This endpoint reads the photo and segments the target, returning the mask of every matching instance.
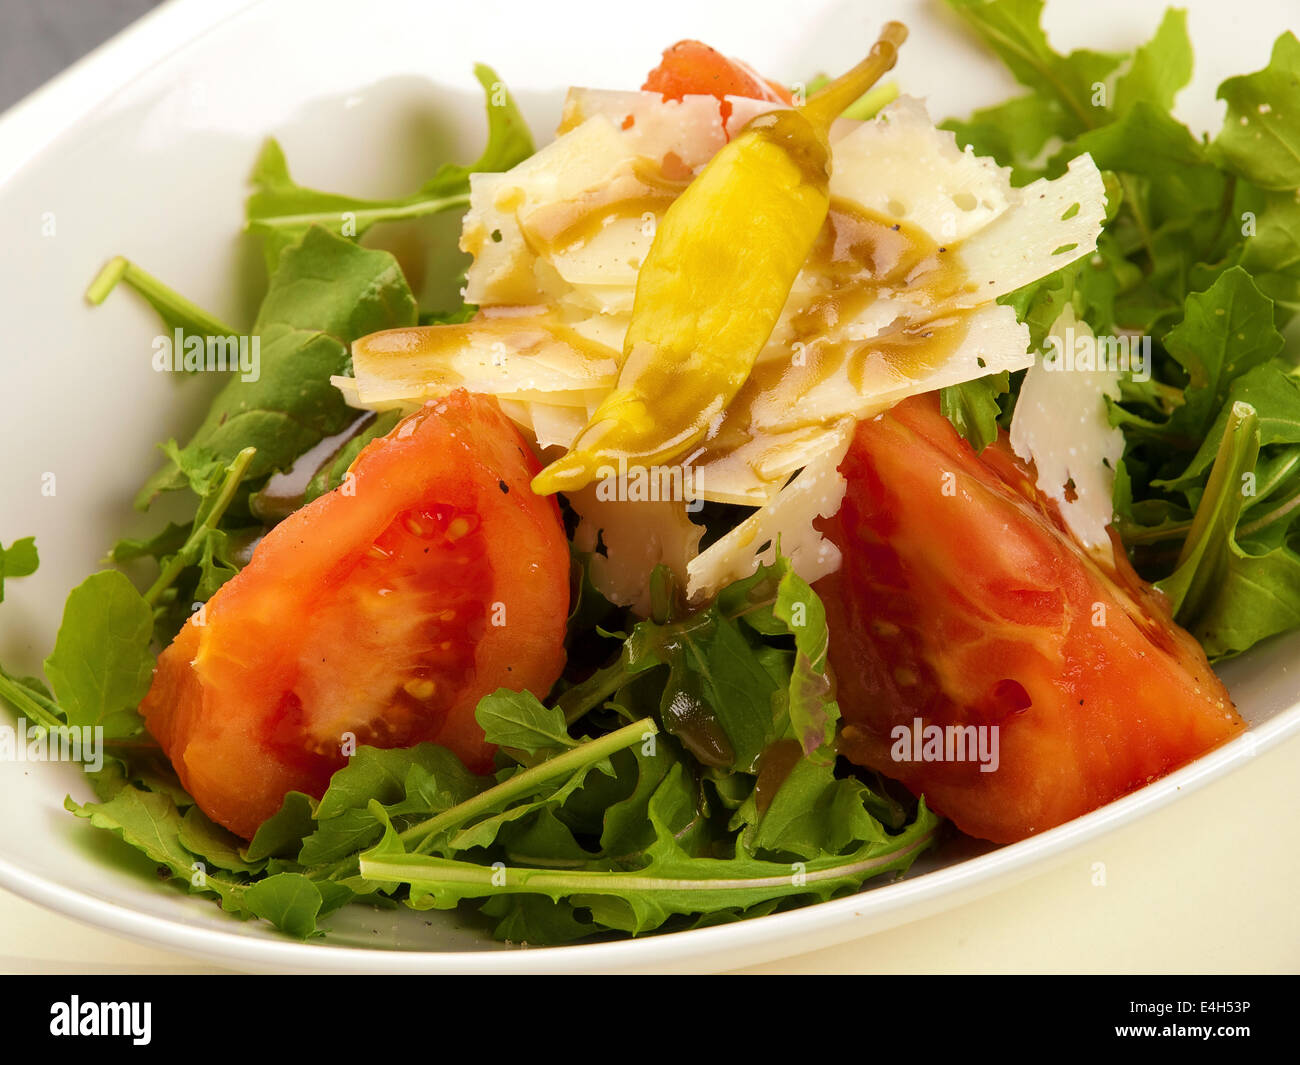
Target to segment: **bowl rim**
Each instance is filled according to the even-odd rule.
[[[881,920],[911,909],[914,915],[891,923],[902,924],[925,915],[920,906],[968,888],[985,894],[1016,874],[1029,875],[1034,864],[1046,871],[1048,859],[1063,857],[1075,848],[1209,783],[1300,731],[1299,702],[1180,769],[1098,809],[1039,835],[939,869],[831,900],[724,925],[596,943],[476,951],[428,951],[356,947],[298,941],[267,935],[242,935],[220,928],[202,927],[89,895],[28,871],[0,854],[0,886],[44,907],[86,923],[152,945],[264,970],[378,974],[588,974],[600,972],[666,970],[698,958],[723,955],[730,946],[773,958],[800,952],[784,948],[830,927],[842,927],[850,940],[871,933]]]

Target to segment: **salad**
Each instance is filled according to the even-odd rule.
[[[847,73],[786,86],[696,40],[671,45],[639,89],[570,88],[553,139],[539,149],[498,73],[475,68],[486,98],[487,146],[473,165],[446,164],[410,196],[377,202],[300,186],[273,139],[256,159],[246,216],[270,278],[254,323],[225,324],[131,261],[113,258],[88,288],[92,305],[127,287],[158,312],[162,368],[230,374],[192,436],[167,441],[135,504],[184,516],[112,547],[106,566],[71,591],[42,679],[0,667],[0,696],[37,742],[80,753],[95,797],[67,810],[148,856],[175,885],[303,939],[327,934],[330,914],[347,905],[461,909],[499,938],[529,945],[700,927],[826,899],[896,875],[958,834],[1008,844],[1065,823],[1184,765],[1246,729],[1210,664],[1300,624],[1300,381],[1282,332],[1300,300],[1300,40],[1284,33],[1265,69],[1223,82],[1226,122],[1214,138],[1195,136],[1170,113],[1193,68],[1183,12],[1168,10],[1151,40],[1126,55],[1055,51],[1040,28],[1041,0],[948,0],[1026,89],[1004,104],[936,124],[916,87],[887,80],[908,31],[893,21]],[[461,214],[459,306],[417,302],[404,262],[365,240],[371,228],[448,211]],[[0,591],[40,562],[31,537],[0,545]]]

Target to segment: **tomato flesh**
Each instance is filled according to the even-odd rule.
[[[528,484],[541,466],[493,399],[458,393],[421,409],[361,452],[345,485],[290,515],[263,538],[248,566],[222,588],[163,653],[141,712],[199,806],[215,821],[247,839],[292,789],[319,795],[355,746],[405,747],[424,740],[444,744],[478,773],[490,769],[493,752],[472,714],[481,696],[503,686],[545,696],[563,668],[570,557],[556,502],[533,495]]]
[[[664,51],[660,65],[651,71],[642,87],[643,91],[658,92],[667,100],[680,100],[687,95],[714,95],[720,100],[721,118],[724,122],[730,117],[731,105],[723,98],[732,96],[786,103],[792,103],[792,94],[780,84],[764,79],[745,63],[728,57],[707,45],[695,40],[681,40]]]
[[[969,834],[998,842],[1014,841],[1062,823],[1165,775],[1245,728],[1195,640],[1172,622],[1164,599],[1135,575],[1120,550],[1113,565],[1097,562],[1071,539],[1053,505],[1036,492],[1033,472],[1013,455],[1004,436],[978,456],[943,417],[932,395],[909,400],[884,416],[862,422],[841,468],[849,484],[842,508],[824,530],[843,553],[843,568],[816,585],[827,608],[832,663],[844,722],[840,748],[850,759],[901,781]],[[997,769],[983,772],[979,756],[950,760],[917,742],[931,725],[997,728]]]

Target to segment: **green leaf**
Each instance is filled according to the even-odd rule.
[[[1188,381],[1183,403],[1170,419],[1170,429],[1200,441],[1225,401],[1233,379],[1268,361],[1282,349],[1283,339],[1275,327],[1272,302],[1260,292],[1246,271],[1236,266],[1222,273],[1209,290],[1188,296],[1183,320],[1163,338],[1165,346],[1187,373]]]
[[[1193,51],[1186,27],[1186,11],[1169,7],[1151,41],[1137,49],[1127,70],[1115,82],[1114,111],[1122,116],[1140,101],[1167,111],[1172,108],[1178,92],[1190,82],[1193,70]]]
[[[359,747],[346,766],[335,772],[314,814],[318,822],[326,822],[352,809],[365,810],[372,799],[386,806],[396,805],[410,798],[409,785],[413,768],[423,771],[424,776],[415,778],[423,782],[436,781],[436,785],[424,792],[425,805],[432,805],[438,792],[446,796],[445,806],[452,806],[476,794],[482,787],[482,779],[469,772],[454,754],[437,744],[424,743],[408,748],[384,749],[366,746]]]
[[[1259,553],[1246,550],[1234,541],[1228,545],[1227,565],[1219,585],[1210,589],[1210,593],[1202,603],[1198,616],[1189,622],[1189,629],[1200,642],[1213,661],[1245,651],[1261,640],[1300,626],[1300,555],[1284,545]]]
[[[268,858],[291,858],[297,855],[301,847],[303,839],[315,829],[314,818],[317,800],[301,792],[291,791],[286,794],[279,811],[261,824],[245,849],[243,856],[249,863],[256,863]]]
[[[1188,493],[1196,491],[1203,482],[1219,451],[1234,404],[1243,403],[1254,409],[1257,415],[1261,447],[1279,444],[1300,443],[1300,383],[1275,359],[1247,372],[1233,381],[1228,397],[1192,461],[1179,478],[1160,482],[1163,487]]]
[[[962,16],[1003,61],[1018,81],[1060,105],[1067,136],[1103,123],[1106,109],[1093,104],[1094,85],[1105,82],[1121,61],[1121,56],[1081,50],[1062,56],[1051,47],[1040,25],[1044,0],[948,0],[949,6]]]
[[[251,873],[259,871],[264,863],[246,860],[239,852],[243,842],[223,828],[215,824],[196,806],[190,806],[184,813],[178,833],[178,840],[189,851],[217,868],[236,873]]]
[[[589,869],[571,870],[508,866],[493,868],[469,862],[426,855],[373,851],[361,858],[362,875],[377,882],[409,885],[411,906],[447,908],[466,898],[533,894],[590,909],[597,923],[636,934],[660,927],[671,917],[735,911],[779,899],[823,899],[858,887],[869,877],[907,868],[933,839],[937,819],[921,806],[916,821],[903,832],[884,841],[867,843],[843,856],[795,863],[771,862],[746,857],[712,858],[695,856],[684,850],[679,841],[681,816],[692,816],[680,806],[682,769],[675,765],[648,808],[657,841],[646,851],[649,860],[643,867],[630,871]]]
[[[485,901],[479,911],[497,920],[493,930],[494,937],[508,943],[521,945],[542,944],[551,945],[569,942],[591,935],[595,929],[590,921],[579,920],[574,907],[566,901],[556,901],[537,895],[501,895]]]
[[[250,447],[237,454],[227,466],[213,471],[211,481],[205,485],[203,499],[185,541],[175,553],[164,560],[158,577],[143,596],[146,603],[154,606],[188,566],[198,566],[201,572],[194,592],[204,601],[238,570],[231,556],[228,535],[217,527],[234,498],[242,481],[256,458],[256,450]]]
[[[492,69],[480,63],[474,71],[486,95],[489,140],[479,161],[468,167],[444,164],[433,178],[409,196],[382,200],[369,200],[308,189],[292,181],[280,144],[268,139],[257,162],[251,179],[254,190],[247,203],[248,229],[262,236],[269,271],[274,272],[279,267],[281,251],[299,241],[312,225],[321,226],[337,236],[359,238],[376,223],[421,217],[468,206],[470,173],[508,170],[534,153],[532,139],[512,97]]]
[[[1178,566],[1172,574],[1156,584],[1168,597],[1175,619],[1188,628],[1201,617],[1207,602],[1223,584],[1235,528],[1245,501],[1243,490],[1246,476],[1253,473],[1259,452],[1259,427],[1255,409],[1243,403],[1235,403],[1232,408],[1206,488],[1180,555]]]
[[[853,778],[834,779],[831,761],[819,764],[805,758],[796,763],[764,810],[756,832],[747,841],[750,846],[807,859],[838,855],[866,843],[885,843],[890,838],[870,809],[880,801],[864,784]]]
[[[661,719],[665,728],[707,764],[724,765],[748,771],[753,768],[773,733],[772,698],[778,687],[753,653],[753,647],[736,622],[711,610],[685,625],[665,626],[655,634],[660,652],[670,663],[670,678],[661,703]]]
[[[192,524],[182,524],[170,522],[160,532],[147,539],[135,539],[125,538],[118,540],[111,550],[109,556],[111,561],[120,564],[148,557],[160,560],[179,551],[184,546],[192,531]]]
[[[945,387],[940,390],[940,407],[943,414],[978,453],[997,439],[999,418],[1001,413],[998,398],[1009,391],[1010,374],[1004,372]]]
[[[225,910],[244,917],[249,911],[244,902],[245,885],[239,880],[216,874],[201,868],[198,857],[181,843],[183,818],[176,805],[168,795],[140,789],[128,784],[120,788],[110,800],[101,803],[79,804],[69,797],[65,802],[65,808],[98,828],[110,831],[131,847],[142,852],[177,879],[186,883],[192,892],[211,893],[219,897]]]
[[[0,545],[0,603],[4,598],[4,586],[6,578],[13,579],[31,575],[37,571],[39,560],[34,537],[27,537],[16,540],[7,549]]]
[[[116,570],[106,570],[90,576],[69,594],[53,651],[43,664],[57,703],[64,709],[69,726],[103,726],[106,738],[119,738],[137,733],[142,726],[136,710],[151,684],[154,661],[151,651],[153,616],[149,605],[126,577]]]
[[[300,873],[285,872],[268,877],[250,886],[245,893],[245,902],[252,913],[268,921],[287,934],[302,939],[307,939],[317,934],[317,924],[324,902],[319,885]]]
[[[363,807],[345,810],[323,821],[319,821],[314,831],[304,839],[296,860],[298,864],[308,868],[328,865],[366,849],[382,836],[383,824]]]
[[[796,574],[788,560],[782,557],[778,563],[782,570],[773,614],[787,626],[796,643],[796,655],[789,686],[788,713],[792,730],[806,757],[823,748],[830,749],[840,714],[833,698],[833,687],[828,671],[829,635],[824,608],[820,599],[806,582]]]
[[[578,742],[569,735],[563,712],[557,708],[544,706],[530,691],[518,692],[502,688],[483,697],[479,702],[475,711],[475,718],[483,729],[488,742],[499,746],[521,750],[531,755],[576,747]]]
[[[1293,191],[1263,193],[1243,186],[1243,193],[1234,210],[1238,219],[1248,210],[1253,217],[1253,233],[1248,231],[1242,244],[1240,265],[1251,273],[1257,286],[1289,315],[1300,311],[1300,202]]]
[[[1228,104],[1224,124],[1213,145],[1227,168],[1264,189],[1287,190],[1300,186],[1300,40],[1289,30],[1276,40],[1268,66],[1254,73],[1228,79],[1220,85],[1217,96]]]
[[[312,226],[297,244],[285,249],[252,331],[260,338],[260,374],[255,382],[232,379],[218,392],[202,424],[183,449],[169,456],[172,462],[148,481],[135,501],[143,509],[159,492],[184,488],[193,478],[187,467],[225,466],[250,445],[258,451],[243,480],[256,480],[272,472],[291,468],[295,459],[328,436],[341,432],[357,418],[329,378],[350,371],[349,344],[360,336],[386,328],[413,325],[416,319],[415,301],[395,259],[387,252],[364,249]]]

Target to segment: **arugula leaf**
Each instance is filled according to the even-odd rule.
[[[541,896],[525,895],[500,895],[485,902],[479,910],[486,916],[498,919],[493,929],[494,937],[507,943],[515,943],[525,946],[532,944],[561,944],[588,936],[597,930],[590,921],[579,920],[575,907],[566,901],[554,901]]]
[[[1262,192],[1242,183],[1234,210],[1235,217],[1242,217],[1248,212],[1254,224],[1254,232],[1243,240],[1238,260],[1240,265],[1251,273],[1256,284],[1262,292],[1272,299],[1279,311],[1288,316],[1300,311],[1300,202],[1293,191],[1275,192]]]
[[[544,752],[563,750],[577,746],[577,742],[569,735],[563,712],[557,708],[544,706],[530,691],[518,692],[502,688],[483,697],[479,702],[475,711],[475,718],[482,728],[488,742],[502,747],[518,749],[532,755]]]
[[[819,763],[804,758],[796,763],[762,811],[755,831],[742,838],[749,849],[784,854],[805,859],[840,855],[850,848],[867,843],[887,843],[890,837],[872,811],[878,807],[879,800],[864,784],[854,778],[834,779],[832,759]],[[741,819],[750,812],[742,807]]]
[[[1217,96],[1228,104],[1223,127],[1214,142],[1214,149],[1227,168],[1264,189],[1290,190],[1300,186],[1300,80],[1296,73],[1300,68],[1300,40],[1289,30],[1276,40],[1268,66],[1254,73],[1228,79],[1219,88]]]
[[[143,510],[159,492],[183,488],[192,480],[192,466],[204,472],[203,486],[210,488],[213,464],[224,467],[248,446],[258,449],[243,478],[252,481],[277,470],[288,470],[296,458],[328,436],[343,431],[357,416],[330,382],[330,376],[350,372],[349,344],[360,336],[386,328],[415,324],[416,304],[395,259],[388,252],[365,249],[313,226],[298,243],[285,249],[252,331],[260,338],[260,375],[256,381],[231,380],[216,396],[203,422],[183,450],[169,454],[170,463],[148,481],[135,501]]]
[[[1044,0],[948,0],[949,4],[999,56],[1019,82],[1060,105],[1064,134],[1073,135],[1100,123],[1098,112],[1105,112],[1104,105],[1094,103],[1095,85],[1103,82],[1121,63],[1123,57],[1081,49],[1062,57],[1050,45],[1040,25]]]
[[[300,851],[303,839],[314,831],[314,821],[317,803],[315,799],[301,792],[291,791],[286,794],[280,810],[260,826],[244,850],[243,857],[250,863],[260,862],[268,858],[292,858]]]
[[[1168,8],[1152,40],[1137,49],[1127,70],[1116,79],[1114,94],[1114,111],[1122,116],[1139,102],[1167,111],[1172,108],[1178,92],[1190,82],[1193,70],[1193,51],[1186,27],[1186,11],[1174,8]]]
[[[0,697],[16,711],[37,725],[50,729],[57,729],[65,726],[65,712],[50,697],[48,690],[38,678],[15,678],[0,668]]]
[[[1254,523],[1238,524],[1260,447],[1259,419],[1247,403],[1237,402],[1232,406],[1206,486],[1174,574],[1157,585],[1169,595],[1179,620],[1199,639],[1209,655],[1216,658],[1239,653],[1265,637],[1300,625],[1300,556],[1284,542],[1262,547],[1238,539],[1259,533]],[[1279,509],[1293,512],[1300,501],[1300,491],[1294,489]]]
[[[1010,374],[1005,371],[955,385],[945,386],[940,391],[940,407],[942,412],[978,453],[997,439],[998,421],[1002,413],[998,400],[1010,390]]]
[[[236,873],[255,873],[262,869],[266,863],[246,859],[240,853],[241,841],[226,830],[215,824],[196,806],[191,805],[184,812],[178,832],[178,841],[189,851],[217,868]]]
[[[1224,272],[1209,290],[1188,296],[1184,317],[1164,338],[1164,347],[1187,373],[1188,381],[1182,404],[1170,419],[1169,430],[1199,441],[1224,402],[1233,379],[1269,360],[1281,350],[1284,340],[1275,327],[1272,302],[1261,293],[1245,270],[1236,266]]]
[[[192,566],[201,568],[195,592],[204,602],[236,572],[237,568],[230,556],[230,543],[227,533],[217,527],[256,457],[256,449],[249,447],[238,453],[224,469],[216,470],[185,539],[174,553],[161,560],[160,574],[143,596],[147,603],[156,604],[184,570]]]
[[[1222,583],[1233,532],[1244,504],[1243,479],[1253,472],[1259,452],[1258,419],[1254,408],[1238,402],[1231,410],[1207,486],[1182,549],[1178,566],[1172,575],[1156,584],[1168,596],[1174,616],[1185,625],[1199,616],[1205,601]]]
[[[469,201],[469,177],[470,173],[508,170],[534,153],[532,138],[514,101],[492,68],[478,63],[473,72],[486,93],[488,141],[480,160],[468,167],[444,164],[433,178],[410,196],[381,200],[368,200],[307,189],[292,180],[280,145],[273,138],[267,141],[251,175],[254,190],[247,203],[248,229],[261,235],[269,272],[277,270],[283,250],[299,241],[312,225],[322,226],[337,236],[359,238],[376,223],[426,216],[466,207]]]
[[[1247,404],[1256,412],[1261,446],[1300,443],[1300,382],[1274,359],[1243,374],[1234,380],[1225,403],[1189,465],[1179,477],[1162,482],[1162,487],[1197,497],[1220,448],[1232,410],[1237,403]],[[1248,500],[1247,507],[1252,506],[1254,501]]]
[[[922,804],[915,822],[899,835],[864,844],[847,855],[795,863],[769,862],[741,855],[731,858],[709,858],[692,854],[682,846],[682,818],[692,816],[681,800],[683,779],[681,765],[675,765],[649,804],[649,819],[657,837],[645,853],[647,862],[636,870],[560,869],[503,866],[492,868],[461,860],[405,853],[396,834],[390,831],[379,845],[361,857],[362,876],[381,883],[408,884],[413,908],[451,908],[463,899],[519,893],[535,894],[590,909],[597,924],[637,934],[659,928],[673,915],[725,913],[732,916],[750,906],[785,898],[824,899],[839,892],[855,889],[871,876],[907,868],[934,837],[937,820]]]
[[[300,873],[283,872],[268,877],[248,887],[244,894],[244,902],[252,913],[268,921],[291,936],[306,940],[317,934],[317,920],[325,904],[319,885]]]
[[[832,696],[833,686],[828,671],[829,635],[824,607],[809,585],[796,574],[788,560],[783,555],[775,564],[780,575],[773,615],[785,624],[795,641],[796,653],[789,686],[787,708],[791,729],[805,756],[809,756],[833,743],[839,712]]]
[[[431,808],[439,804],[435,797],[440,793],[446,796],[441,806],[449,807],[467,799],[481,789],[481,781],[467,770],[447,749],[434,744],[423,743],[409,748],[384,749],[366,746],[359,747],[347,765],[335,772],[314,813],[317,822],[325,822],[350,810],[365,809],[372,799],[390,807],[412,798],[410,786],[413,782],[437,781],[436,788],[422,791],[426,807]],[[422,774],[412,778],[412,769],[420,770]]]
[[[250,912],[244,901],[245,885],[241,879],[212,872],[202,867],[198,857],[181,842],[182,816],[172,799],[166,794],[143,790],[127,784],[105,803],[79,804],[69,797],[65,801],[65,808],[99,828],[110,831],[127,844],[145,854],[177,879],[186,883],[191,892],[217,895],[224,909],[238,916],[248,916]]]
[[[14,541],[7,549],[0,545],[0,604],[4,598],[4,585],[6,578],[13,579],[31,575],[37,571],[39,560],[34,537],[26,537]]]
[[[93,574],[69,593],[54,648],[43,664],[57,703],[66,715],[68,726],[103,726],[105,738],[127,737],[140,731],[142,723],[136,710],[151,684],[154,661],[151,651],[154,618],[149,605],[126,577],[114,569]]]

